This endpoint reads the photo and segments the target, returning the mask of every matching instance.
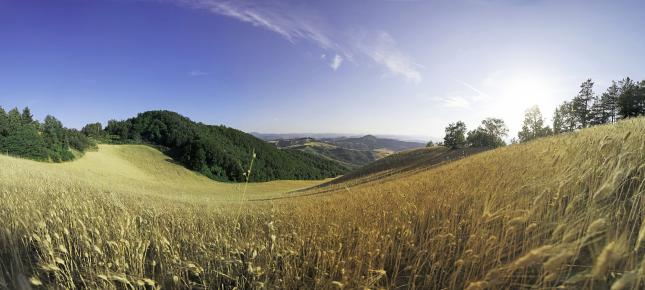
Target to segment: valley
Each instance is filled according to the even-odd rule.
[[[406,141],[402,141],[394,139],[381,138],[370,135],[360,137],[344,137],[324,138],[318,139],[307,137],[292,139],[276,139],[266,141],[279,148],[284,149],[293,149],[309,153],[329,159],[338,162],[351,169],[355,169],[397,152],[412,149],[425,147],[424,143]]]

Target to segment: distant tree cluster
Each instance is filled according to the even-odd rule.
[[[595,94],[593,90],[594,83],[590,78],[581,84],[579,93],[571,101],[566,101],[556,108],[553,119],[553,133],[557,133],[568,132],[596,125],[616,122],[617,120],[645,115],[645,81],[635,82],[629,78],[626,78],[617,82],[613,80],[611,86],[601,95]]]
[[[503,120],[496,118],[488,118],[483,120],[480,126],[476,129],[468,132],[466,140],[469,147],[485,147],[494,148],[499,147],[507,145],[503,139],[503,138],[507,136],[508,130]]]
[[[628,77],[617,82],[612,80],[612,85],[601,95],[595,94],[593,89],[594,83],[590,78],[581,84],[579,93],[570,101],[565,101],[554,110],[552,127],[548,126],[537,105],[526,110],[522,128],[518,133],[517,139],[513,138],[512,143],[527,142],[538,138],[585,128],[596,125],[611,123],[623,119],[640,116],[645,116],[645,81],[635,82]],[[452,148],[475,147],[486,147],[493,148],[506,145],[502,138],[509,132],[501,119],[490,119],[483,120],[481,126],[466,135],[466,125],[461,121],[449,124],[446,128],[446,134],[444,138],[444,145]]]
[[[0,152],[4,154],[37,160],[58,162],[71,160],[74,159],[73,149],[83,152],[89,148],[93,147],[94,143],[83,134],[77,130],[63,127],[60,121],[52,116],[47,116],[41,124],[35,119],[28,108],[24,108],[21,113],[16,107],[8,112],[7,112],[0,106]]]
[[[482,121],[479,127],[466,133],[467,129],[465,123],[461,121],[449,124],[445,131],[445,135],[443,145],[451,148],[480,147],[494,148],[506,145],[503,138],[507,136],[508,130],[503,120],[496,118],[488,118]]]
[[[613,81],[606,91],[600,95],[595,94],[593,89],[594,83],[590,78],[581,84],[579,93],[569,101],[565,101],[554,110],[552,128],[545,124],[545,120],[540,112],[539,108],[535,106],[527,110],[523,124],[518,136],[520,142],[526,142],[540,137],[572,131],[596,125],[611,123],[623,119],[645,115],[645,80],[637,83],[627,77],[619,82]]]
[[[257,157],[254,162],[253,171],[250,177],[250,181],[266,181],[280,179],[320,179],[337,176],[343,173],[348,169],[338,163],[315,155],[295,150],[281,150],[272,145],[241,131],[223,126],[214,126],[196,123],[185,117],[173,112],[165,111],[152,111],[139,114],[137,117],[122,121],[110,120],[105,129],[101,132],[100,124],[89,124],[82,130],[86,135],[109,139],[119,143],[146,143],[160,146],[168,155],[188,168],[199,172],[215,180],[228,181],[244,181],[254,150]]]

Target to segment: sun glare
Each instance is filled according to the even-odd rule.
[[[544,74],[536,73],[523,73],[521,74],[514,74],[501,79],[497,83],[497,93],[500,100],[499,105],[500,113],[506,114],[509,118],[523,114],[524,110],[532,106],[537,105],[544,109],[550,106],[553,98],[557,97],[555,93],[552,89],[554,84]]]

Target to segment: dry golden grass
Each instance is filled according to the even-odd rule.
[[[320,288],[525,289],[541,288],[584,289],[637,289],[645,287],[645,232],[643,195],[645,191],[645,119],[635,119],[486,152],[437,167],[382,180],[332,185],[273,201],[234,202],[240,191],[226,191],[238,185],[201,183],[202,178],[175,168],[176,173],[158,166],[165,163],[148,161],[122,169],[119,159],[94,162],[113,169],[92,171],[81,164],[92,159],[92,152],[76,163],[49,165],[2,157],[0,180],[0,289],[27,286],[58,288],[152,289],[157,288]],[[249,198],[283,196],[266,184],[249,186]],[[120,147],[104,147],[100,150],[116,150],[118,156],[143,156]],[[181,184],[181,173],[192,176],[185,186]]]

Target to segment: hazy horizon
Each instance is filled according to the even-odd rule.
[[[548,119],[556,105],[576,95],[580,83],[590,77],[596,82],[595,92],[603,92],[610,82],[628,76],[637,80],[645,79],[645,60],[639,57],[645,49],[645,42],[639,33],[645,22],[639,14],[645,9],[645,4],[638,1],[527,1],[479,0],[455,2],[431,1],[323,1],[117,0],[96,0],[26,1],[0,0],[0,37],[3,41],[0,64],[0,105],[5,108],[29,106],[38,120],[51,113],[67,126],[81,128],[85,123],[129,118],[142,111],[157,109],[171,110],[208,124],[222,124],[248,132],[275,133],[322,133],[391,135],[441,137],[447,123],[462,120],[472,129],[485,117],[498,117],[507,121],[511,137],[517,134],[525,109],[537,104]]]

